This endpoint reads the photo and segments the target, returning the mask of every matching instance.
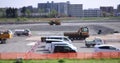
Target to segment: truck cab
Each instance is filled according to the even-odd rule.
[[[9,39],[13,37],[13,34],[11,30],[1,30],[0,33],[0,44],[5,44],[7,39]]]

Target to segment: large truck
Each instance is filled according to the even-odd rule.
[[[88,37],[89,37],[89,31],[88,27],[82,27],[77,31],[79,32],[64,32],[64,36],[68,36],[68,38],[70,38],[72,40],[77,40],[84,39]]]
[[[0,31],[0,44],[5,44],[7,39],[13,38],[12,37],[13,33],[9,30],[4,30],[6,31]]]

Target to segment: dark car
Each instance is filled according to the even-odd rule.
[[[28,29],[16,29],[14,34],[18,36],[24,35],[27,36],[31,35],[31,31]]]

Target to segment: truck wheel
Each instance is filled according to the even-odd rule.
[[[75,39],[71,38],[69,39],[72,41]]]
[[[17,36],[20,36],[20,34],[17,34]]]
[[[88,44],[85,45],[89,48],[91,46]]]
[[[29,34],[25,34],[25,36],[29,36]]]
[[[94,47],[96,45],[94,44],[91,46]]]
[[[2,39],[4,40],[1,40],[1,44],[6,44],[6,39]]]

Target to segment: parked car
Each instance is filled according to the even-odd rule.
[[[100,37],[94,37],[96,38],[92,37],[89,37],[85,39],[85,46],[88,47],[92,47],[90,46],[94,47],[96,45],[106,44],[105,43]]]
[[[46,41],[45,49],[48,50],[50,50],[51,46],[52,43],[55,42],[65,42],[71,44],[73,44],[71,42],[66,40],[60,39],[55,39],[47,38]]]
[[[45,51],[46,50],[48,50],[49,51],[51,47],[51,43],[54,42],[62,42],[62,40],[56,39],[46,39]]]
[[[44,42],[46,42],[46,39],[57,39],[70,42],[71,43],[73,42],[66,36],[47,36],[45,37],[41,37],[41,41]]]
[[[77,48],[73,45],[69,43],[65,42],[52,42],[51,45],[50,53],[76,53],[77,52]]]
[[[16,29],[14,34],[18,36],[24,35],[27,36],[31,35],[31,31],[28,29]]]
[[[112,45],[108,45],[104,44],[105,45],[97,45],[94,47],[94,51],[97,52],[120,52],[120,48],[117,47]]]

